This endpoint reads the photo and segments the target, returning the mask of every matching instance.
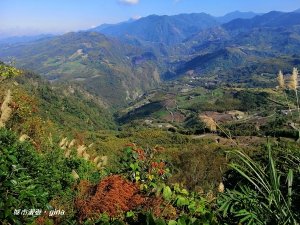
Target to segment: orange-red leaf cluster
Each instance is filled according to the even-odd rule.
[[[165,163],[163,162],[151,162],[151,169],[150,173],[151,172],[153,168],[154,171],[158,171],[156,172],[160,175],[163,175],[165,173],[164,166],[165,168]]]
[[[115,175],[104,178],[97,186],[94,195],[90,196],[90,198],[84,200],[80,199],[76,200],[76,205],[80,214],[81,219],[97,217],[101,213],[107,213],[109,216],[114,217],[118,216],[121,213],[129,211],[135,209],[144,203],[146,199],[140,194],[140,191],[137,185],[133,183],[126,180],[120,176]]]
[[[138,150],[134,150],[136,151],[138,155],[138,159],[142,161],[144,161],[146,158],[145,153],[143,149],[136,149]]]

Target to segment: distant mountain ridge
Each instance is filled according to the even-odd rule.
[[[241,76],[240,72],[233,71],[242,71],[245,80],[254,72],[261,73],[266,70],[275,73],[282,67],[287,68],[300,64],[300,13],[294,12],[287,13],[273,11],[262,15],[251,13],[234,12],[218,19],[207,14],[182,14],[175,16],[159,16],[155,15],[114,25],[106,24],[86,32],[74,32],[46,39],[42,39],[27,43],[5,46],[0,47],[0,59],[4,60],[9,56],[15,57],[18,66],[36,71],[53,81],[74,82],[82,86],[90,92],[99,96],[107,102],[116,105],[124,104],[137,98],[147,90],[157,87],[163,80],[176,79],[182,76],[212,76],[221,80]],[[220,23],[236,16],[241,17],[252,17],[234,19],[227,23]],[[269,67],[263,67],[264,63]]]
[[[195,76],[211,74],[224,74],[229,75],[228,70],[232,72],[237,69],[257,67],[267,61],[269,65],[277,70],[280,69],[279,65],[288,65],[291,67],[299,64],[300,48],[300,13],[291,12],[287,13],[273,11],[262,15],[258,15],[250,19],[235,19],[218,27],[210,28],[190,37],[183,42],[181,46],[182,52],[185,52],[185,57],[178,57],[176,62],[177,66],[172,67],[172,73],[167,74],[167,77],[175,78],[187,73]],[[274,65],[270,64],[272,58]],[[249,73],[248,68],[244,73]],[[276,58],[281,58],[277,62]]]
[[[222,16],[216,17],[203,13],[182,14],[171,16],[164,16],[152,15],[138,19],[131,19],[115,24],[104,24],[88,30],[86,31],[93,31],[120,38],[124,37],[129,38],[137,38],[143,41],[154,42],[159,42],[171,44],[178,43],[199,31],[211,27],[225,23],[238,18],[248,19],[260,14],[252,12],[245,12],[235,11]],[[0,44],[9,44],[24,43],[55,36],[52,34],[39,34],[41,35],[23,36],[13,36],[0,39]],[[173,36],[177,36],[172,38],[166,36]]]
[[[235,11],[233,12],[227,13],[226,15],[219,17],[217,17],[217,20],[221,23],[226,23],[232,21],[232,20],[240,18],[241,19],[250,19],[258,15],[260,15],[260,14],[253,12],[250,11],[248,12]]]
[[[143,41],[150,42],[162,43],[167,44],[175,44],[180,42],[192,34],[204,29],[219,25],[215,18],[207,14],[203,13],[196,13],[192,14],[183,14],[172,16],[164,16],[152,15],[127,23],[121,23],[113,26],[109,26],[104,28],[98,27],[90,30],[100,32],[106,35],[122,38],[123,37],[135,37]]]
[[[300,24],[300,13],[293,12],[287,13],[280,12],[276,11],[271,11],[271,12],[258,16],[255,17],[251,19],[236,19],[229,22],[223,25],[226,29],[234,30],[235,29],[249,29],[257,27],[288,27]]]
[[[90,30],[102,33],[111,36],[122,38],[130,38],[134,37],[142,41],[159,43],[163,43],[168,45],[177,44],[200,31],[206,29],[215,27],[223,23],[225,23],[237,18],[252,18],[258,14],[251,12],[246,12],[234,11],[236,12],[229,13],[221,17],[215,17],[205,13],[180,14],[172,16],[162,15],[164,16],[152,15],[135,20],[126,21],[114,25],[104,24]]]
[[[25,36],[14,36],[0,39],[0,44],[8,44],[25,43],[35,41],[42,39],[53,37],[56,35],[50,34],[39,34],[41,35]]]
[[[181,41],[186,38],[195,34],[195,29],[188,30],[191,28],[195,28],[198,32],[201,30],[212,27],[230,22],[236,19],[251,19],[259,15],[263,15],[262,13],[248,12],[242,12],[237,10],[226,14],[223,16],[216,17],[205,13],[200,13],[182,14],[171,16],[165,16],[167,15],[160,16],[156,15],[152,15],[138,19],[131,19],[115,24],[102,24],[94,28],[86,30],[89,31],[93,31],[121,38],[123,34],[123,36],[131,37],[141,37],[141,40],[157,42],[161,41],[164,43],[168,42],[171,43]],[[51,37],[56,35],[50,34],[39,34],[41,35],[23,36],[14,36],[3,38],[0,37],[0,44],[8,44],[23,43],[37,40],[43,38]],[[156,33],[155,26],[147,26],[154,22],[159,26],[163,25],[160,23],[170,23],[168,24],[171,28],[171,33],[170,34],[181,35],[181,38],[174,38],[174,40],[162,37],[158,38],[159,34]],[[147,27],[146,32],[139,31],[139,24],[141,28],[142,25]],[[173,24],[179,24],[178,21],[184,22],[184,29],[181,25],[177,27],[177,26]],[[292,11],[295,13],[299,13],[300,9],[296,9],[298,10]],[[148,36],[147,32],[148,34],[152,33],[152,37]],[[162,33],[163,29],[161,29],[160,34]],[[168,32],[168,29],[163,30]],[[182,33],[180,31],[183,29]],[[176,34],[176,29],[178,33]],[[208,24],[204,24],[208,22]]]

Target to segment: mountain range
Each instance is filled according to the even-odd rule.
[[[141,41],[163,43],[168,45],[177,44],[183,41],[183,40],[200,31],[228,22],[237,18],[251,18],[259,14],[252,12],[245,12],[235,11],[220,17],[215,17],[205,13],[182,14],[171,16],[165,16],[152,15],[136,20],[131,20],[114,25],[110,25],[104,24],[90,30],[102,33],[106,35],[124,39],[133,38],[137,38]]]
[[[236,19],[224,24],[220,26],[201,31],[197,34],[190,37],[180,44],[177,48],[181,48],[181,53],[184,53],[184,58],[180,56],[176,58],[176,66],[171,69],[178,75],[183,74],[188,71],[193,71],[195,75],[203,74],[212,75],[213,71],[224,73],[228,76],[236,69],[246,67],[263,63],[267,60],[273,59],[275,67],[279,71],[280,67],[297,66],[300,53],[299,49],[300,41],[299,37],[300,29],[300,13],[294,13],[270,12],[266,14],[257,16],[250,19]],[[177,50],[174,55],[180,55]],[[276,74],[276,71],[271,71]]]
[[[175,44],[180,42],[192,34],[204,29],[218,25],[218,23],[215,18],[207,14],[203,13],[197,14],[182,14],[174,16],[163,16],[151,15],[132,22],[126,23],[122,23],[114,26],[110,26],[103,29],[95,28],[92,31],[100,32],[106,35],[117,37],[128,38],[134,37],[146,42],[150,42],[163,43],[168,45],[171,44]]]
[[[54,82],[73,82],[80,85],[91,93],[101,97],[105,101],[115,106],[133,100],[142,95],[145,91],[156,87],[165,80],[179,78],[187,74],[195,76],[216,76],[220,79],[228,81],[239,79],[238,71],[244,71],[244,76],[250,78],[260,72],[261,65],[267,63],[270,67],[269,72],[276,74],[278,69],[286,69],[300,64],[300,10],[288,13],[274,11],[264,14],[234,12],[221,17],[214,17],[204,13],[184,14],[172,16],[162,16],[152,15],[136,20],[132,20],[114,25],[105,24],[87,31],[76,32],[19,43],[0,44],[0,60],[4,61],[11,57],[15,57],[18,66],[37,72]]]
[[[296,12],[285,13],[276,11],[272,11],[261,16],[257,16],[251,19],[236,19],[226,24],[224,24],[224,27],[231,30],[242,29],[240,28],[247,29],[248,29],[260,27],[289,27],[295,25],[299,25],[300,13]]]

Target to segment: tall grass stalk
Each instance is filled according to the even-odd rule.
[[[288,100],[287,95],[285,91],[286,87],[284,76],[281,70],[280,70],[278,74],[277,79],[280,90],[282,90],[287,104],[289,109],[290,114],[291,114],[293,120],[293,116],[291,108]]]
[[[299,100],[297,88],[298,88],[298,70],[295,66],[293,69],[292,78],[293,76],[294,88],[296,94],[297,104],[298,115],[300,119],[300,117],[299,101]],[[297,142],[299,142],[300,140],[300,129],[298,129],[298,138]]]
[[[285,82],[283,74],[281,70],[280,70],[278,74],[277,79],[279,86],[280,89],[285,89]]]
[[[290,169],[287,175],[287,182],[288,186],[287,195],[285,199],[285,193],[287,192],[282,192],[280,180],[281,175],[279,170],[276,167],[275,161],[273,157],[271,148],[270,144],[267,144],[268,155],[269,163],[268,168],[263,167],[254,161],[247,155],[241,151],[237,150],[231,151],[229,152],[236,156],[240,163],[231,163],[230,167],[236,171],[253,185],[255,190],[258,191],[262,199],[262,205],[267,212],[271,213],[275,217],[278,224],[297,224],[293,213],[291,209],[292,201],[292,186],[294,177],[293,176],[293,171]]]
[[[299,101],[298,92],[296,88],[295,90],[297,102],[297,108],[299,117],[300,119],[300,112],[299,105]]]
[[[294,66],[292,74],[290,78],[290,80],[288,84],[288,87],[293,90],[295,91],[297,103],[297,108],[299,117],[300,119],[300,112],[299,103],[298,90],[297,92],[298,84],[298,69],[295,67]]]
[[[237,146],[238,146],[237,142],[235,142],[232,138],[232,136],[229,129],[228,132],[226,131],[225,130],[222,126],[215,121],[214,122],[216,127],[220,129],[225,135],[229,140]]]

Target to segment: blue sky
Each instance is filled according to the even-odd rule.
[[[172,15],[182,13],[205,12],[216,16],[220,16],[232,11],[238,10],[242,11],[267,12],[272,10],[285,11],[291,11],[300,8],[300,0],[0,0],[0,37],[11,35],[28,35],[40,33],[61,33],[83,29],[87,29],[105,23],[114,23],[152,14],[165,15]]]

